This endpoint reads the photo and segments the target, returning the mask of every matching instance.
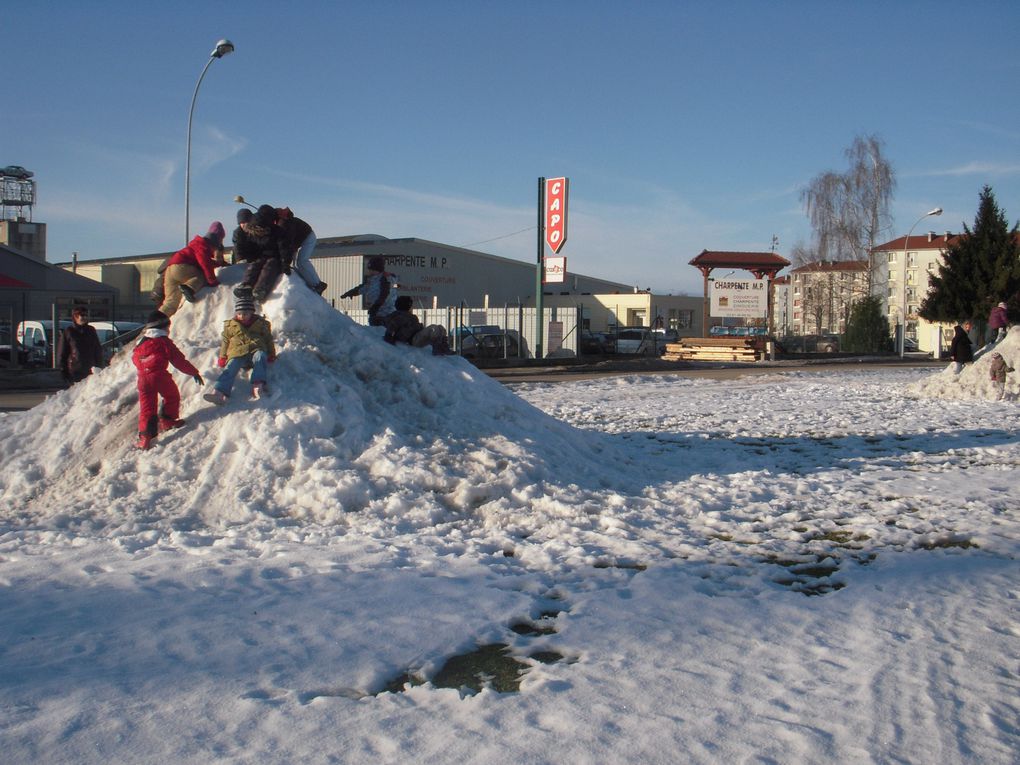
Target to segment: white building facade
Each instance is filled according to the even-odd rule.
[[[917,342],[919,351],[932,353],[936,358],[952,339],[952,325],[931,323],[921,318],[918,313],[922,302],[930,290],[931,276],[936,274],[948,248],[959,236],[947,231],[942,234],[931,233],[899,238],[878,246],[873,251],[874,275],[873,284],[883,300],[883,306],[894,338],[905,317],[905,337]]]

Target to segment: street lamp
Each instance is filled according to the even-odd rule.
[[[940,206],[927,212],[918,219],[911,227],[904,242],[903,263],[903,279],[901,312],[902,322],[899,343],[899,354],[902,359],[905,354],[905,337],[907,318],[907,252],[909,245],[909,239],[914,229],[921,221],[930,216],[938,216],[942,214],[943,210]]]
[[[195,88],[189,113],[187,136],[186,170],[185,185],[185,203],[186,227],[185,246],[190,239],[190,171],[192,120],[199,88],[206,73],[213,60],[218,59],[234,51],[234,46],[229,40],[221,39],[217,43],[202,71]]]
[[[246,201],[244,197],[240,195],[236,195],[233,201],[236,203],[245,205],[249,207],[254,210],[258,209],[252,204]]]

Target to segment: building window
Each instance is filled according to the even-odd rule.
[[[897,262],[897,253],[893,252],[887,253],[887,263],[893,264]]]

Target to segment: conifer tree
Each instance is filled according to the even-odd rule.
[[[868,296],[854,301],[843,338],[842,347],[844,351],[855,353],[878,353],[892,350],[893,343],[888,322],[882,311],[882,299],[878,296]]]
[[[999,209],[991,188],[986,185],[981,194],[973,229],[964,224],[964,233],[948,247],[936,274],[931,275],[929,293],[922,302],[919,313],[926,320],[940,322],[953,322],[971,318],[982,324],[993,306],[1002,301],[1008,302],[1010,316],[1015,315],[1020,308],[1020,248],[1017,225],[1010,229],[1004,213]]]

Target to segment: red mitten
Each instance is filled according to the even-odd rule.
[[[217,361],[218,366],[222,368],[226,366],[227,361],[227,357],[219,357]]]

